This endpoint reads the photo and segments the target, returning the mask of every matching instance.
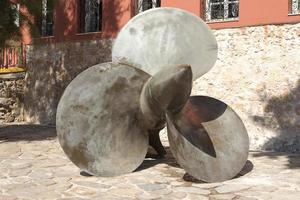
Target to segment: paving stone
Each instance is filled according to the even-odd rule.
[[[75,186],[73,187],[66,192],[69,193],[73,195],[76,195],[84,197],[90,197],[90,198],[96,195],[97,193],[97,191],[98,190],[89,188],[85,187]]]
[[[108,185],[97,183],[90,181],[72,181],[72,183],[80,186],[83,186],[91,188],[100,189],[107,189],[111,187],[112,186]]]
[[[140,171],[116,177],[105,178],[105,177],[86,176],[80,175],[80,170],[69,161],[61,150],[57,140],[44,141],[21,141],[19,142],[1,143],[0,149],[8,149],[2,145],[8,145],[8,148],[18,147],[18,151],[27,152],[26,158],[15,157],[16,154],[1,154],[6,159],[0,158],[0,200],[19,199],[60,199],[79,200],[83,199],[126,200],[138,199],[143,200],[152,199],[175,200],[195,200],[232,199],[236,200],[277,199],[298,199],[300,184],[300,169],[292,164],[300,162],[300,154],[267,153],[262,156],[257,156],[259,153],[250,153],[249,159],[255,166],[251,172],[237,178],[220,183],[209,183],[187,182],[182,178],[185,173],[184,170],[175,165],[173,159],[169,153],[164,161],[168,164],[158,164],[153,167],[147,168]],[[37,149],[42,152],[36,152]]]
[[[31,169],[18,169],[14,170],[16,169],[11,169],[9,172],[9,177],[13,177],[26,176],[31,172]]]
[[[236,184],[228,184],[230,185],[226,185],[220,186],[214,189],[217,191],[217,192],[222,194],[223,193],[237,192],[243,190],[247,190],[245,189],[251,188],[249,186]]]
[[[50,179],[40,179],[35,181],[37,184],[45,186],[49,186],[57,184],[54,180]]]
[[[107,190],[107,194],[108,193],[120,196],[127,196],[131,197],[129,196],[133,197],[138,194],[142,193],[142,191],[138,191],[137,189],[132,189],[130,188],[126,189],[114,188],[116,189],[111,189]]]
[[[80,170],[74,166],[71,167],[65,166],[61,167],[54,167],[52,168],[53,176],[58,177],[71,177],[80,173]]]
[[[18,186],[20,187],[15,187],[11,189],[8,190],[7,193],[12,196],[17,196],[15,197],[21,198],[38,199],[40,195],[40,194],[49,191],[47,188],[48,187],[40,186],[28,186],[30,187]]]
[[[146,191],[151,191],[158,190],[166,188],[166,185],[158,184],[144,184],[142,185],[138,185],[140,188]]]
[[[179,199],[182,199],[186,197],[188,195],[186,193],[182,192],[173,192],[172,195],[172,197]]]
[[[12,163],[12,167],[14,170],[19,169],[23,169],[28,168],[32,166],[32,164],[28,163],[15,163],[17,164]]]
[[[195,185],[193,182],[192,186],[195,187],[206,189],[213,188],[223,185],[222,183],[197,183],[199,184],[195,183]]]
[[[0,193],[0,200],[17,200],[17,198],[12,196],[2,195]]]
[[[43,169],[35,169],[37,170],[33,170],[29,175],[29,177],[36,179],[49,179],[53,178],[53,173],[51,171]]]
[[[51,200],[56,199],[61,197],[61,194],[59,192],[51,191],[44,191],[40,193],[39,193],[37,197],[34,198],[38,198],[42,200]]]
[[[148,193],[159,195],[167,195],[172,193],[172,190],[170,189],[162,189],[158,190],[151,191]]]
[[[59,198],[56,200],[87,200],[88,198],[72,197],[68,197],[64,198]]]
[[[195,194],[204,195],[209,195],[211,192],[209,190],[205,190],[200,188],[190,187],[176,187],[175,190],[179,192],[191,193]]]
[[[64,192],[68,190],[72,187],[72,183],[66,182],[57,182],[56,184],[48,186],[49,191],[50,190],[53,190],[60,193]]]
[[[192,200],[209,200],[209,197],[201,195],[192,194],[188,194],[188,195],[187,199]]]
[[[237,196],[233,199],[236,200],[259,200],[257,198],[251,197]]]
[[[136,195],[136,198],[139,200],[154,200],[161,199],[163,198],[159,195],[148,194],[142,193],[143,194]]]
[[[185,183],[180,181],[181,182],[176,181],[172,181],[170,184],[170,185],[175,186],[184,186]]]
[[[216,195],[210,195],[210,200],[231,200],[235,198],[237,196],[234,194],[218,194]]]

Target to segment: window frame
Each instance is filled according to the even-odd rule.
[[[77,35],[81,35],[97,33],[101,33],[103,30],[103,0],[98,0],[99,2],[99,9],[98,26],[98,30],[90,31],[86,31],[85,28],[85,23],[86,23],[84,18],[86,17],[85,2],[88,0],[81,1],[83,0],[78,0],[77,3],[77,8],[78,6],[77,13],[77,17],[78,15],[77,22],[78,26],[77,31]]]
[[[289,15],[300,15],[300,0],[289,0]]]
[[[40,26],[40,34],[42,38],[53,37],[54,35],[54,22],[55,24],[54,17],[54,5],[50,10],[47,4],[49,0],[41,0],[41,5],[42,3],[41,11]],[[47,32],[47,25],[51,23],[47,22],[47,17],[49,13],[51,13],[52,20],[52,25],[51,32],[53,33],[49,34]]]
[[[138,14],[150,9],[161,7],[161,0],[150,0],[148,1],[152,1],[152,8],[151,8],[144,10],[143,9],[143,4],[145,0],[136,0],[136,6],[135,11],[136,9],[136,14]]]
[[[240,16],[240,1],[238,0],[223,0],[223,2],[210,2],[213,0],[205,0],[205,20],[207,23],[224,22],[238,21]],[[223,10],[224,17],[221,19],[211,19],[212,8],[211,10],[212,5],[221,5],[224,4],[224,12]],[[237,3],[238,5],[238,17],[229,17],[229,4],[233,4],[231,3]]]

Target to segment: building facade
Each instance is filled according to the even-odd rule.
[[[218,60],[213,69],[202,77],[195,81],[193,94],[200,95],[208,95],[223,100],[237,111],[246,125],[250,138],[252,149],[300,151],[300,105],[298,101],[300,97],[300,0],[191,0],[187,1],[175,0],[57,0],[55,5],[51,6],[47,0],[42,0],[42,18],[36,21],[40,26],[41,37],[32,39],[26,26],[22,27],[23,35],[23,40],[26,45],[26,54],[27,74],[24,82],[23,107],[22,116],[25,121],[34,123],[55,124],[56,107],[64,89],[75,76],[85,69],[99,63],[111,61],[111,47],[114,39],[124,24],[138,13],[156,7],[175,7],[189,11],[202,18],[213,30],[218,42],[219,47]]]
[[[114,38],[125,23],[138,13],[156,7],[174,7],[183,9],[193,13],[207,22],[212,29],[218,29],[240,27],[256,26],[276,24],[296,23],[300,21],[300,0],[263,0],[191,0],[187,1],[175,0],[71,0],[67,1],[63,0],[56,0],[55,5],[51,5],[50,0],[41,0],[42,6],[42,16],[34,21],[40,25],[41,39],[31,38],[25,27],[23,33],[23,39],[26,44],[30,44],[34,41],[50,42],[57,42],[87,40]]]

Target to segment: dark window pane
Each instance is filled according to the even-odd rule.
[[[100,4],[98,0],[87,0],[85,6],[85,12],[86,10],[85,17],[85,32],[95,32],[101,30],[99,29],[100,13]]]
[[[239,4],[237,3],[230,3],[228,6],[228,17],[231,18],[237,18],[239,15]]]
[[[153,4],[152,0],[143,0],[142,5],[142,11],[143,11],[153,8]]]
[[[94,32],[101,31],[102,25],[102,1],[100,0],[81,0],[79,5],[80,7],[79,14],[80,18],[79,23],[79,32],[85,33],[88,32]]]
[[[42,0],[42,16],[40,22],[40,31],[42,36],[52,36],[53,34],[53,28],[54,24],[53,15],[53,9],[54,5],[53,4],[53,0]]]
[[[215,5],[211,5],[211,20],[219,19],[223,19],[224,17],[224,5],[222,4],[219,4]]]
[[[161,7],[161,0],[157,0],[156,3],[156,7]]]
[[[213,3],[224,2],[224,0],[212,0],[209,2]]]
[[[138,4],[137,5],[137,10],[138,12],[142,12],[153,8],[160,7],[161,5],[161,0],[136,0]]]
[[[20,25],[20,4],[12,4],[11,7],[14,12],[14,16],[13,17],[15,20],[15,24],[18,28]]]

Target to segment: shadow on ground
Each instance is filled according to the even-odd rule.
[[[153,154],[148,154],[146,158],[143,162],[135,171],[136,172],[140,171],[153,167],[158,164],[162,164],[163,163],[173,167],[180,168],[181,168],[179,164],[177,163],[170,150],[170,147],[165,147],[165,149],[167,153],[164,158],[158,157],[157,157]],[[242,169],[237,175],[237,176],[233,178],[238,178],[243,176],[247,174],[252,171],[254,167],[252,162],[249,160],[247,160],[247,161]],[[206,183],[193,177],[187,173],[186,172],[182,178],[184,178],[182,179],[188,182],[201,183]]]
[[[167,164],[173,167],[180,168],[181,168],[173,156],[169,147],[164,147],[167,153],[165,156],[166,157],[159,157],[155,155],[157,154],[149,153],[149,149],[147,155],[145,159],[141,165],[135,170],[135,172],[144,170],[152,167],[158,164],[165,163],[163,164]]]
[[[274,160],[279,159],[282,157],[284,157],[288,159],[288,162],[286,166],[290,169],[300,169],[300,154],[291,153],[283,152],[256,152],[252,155],[255,157],[269,157]]]
[[[51,126],[35,125],[1,125],[0,128],[0,142],[6,142],[27,141],[37,141],[56,138],[55,137],[57,136],[55,127]]]

